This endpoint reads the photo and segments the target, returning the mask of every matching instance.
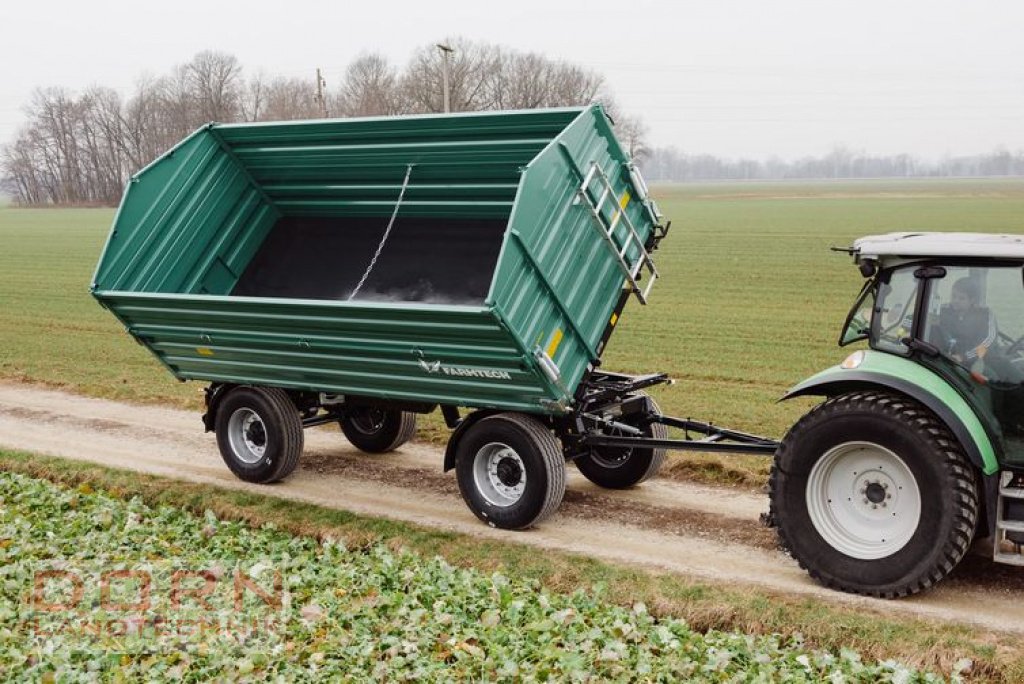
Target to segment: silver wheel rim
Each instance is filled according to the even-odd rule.
[[[509,507],[521,499],[525,491],[527,477],[524,462],[517,452],[506,444],[494,442],[485,445],[478,450],[474,458],[473,469],[474,482],[478,491],[489,504],[498,507]]]
[[[832,448],[817,461],[809,474],[806,491],[806,500],[809,517],[815,528],[827,543],[839,552],[856,559],[873,560],[890,556],[904,547],[917,530],[921,514],[921,494],[913,474],[901,458],[888,449],[870,442],[848,442]]]
[[[249,465],[254,465],[263,459],[266,449],[267,438],[265,424],[256,412],[248,408],[239,408],[231,415],[228,425],[228,437],[233,452],[239,460]]]

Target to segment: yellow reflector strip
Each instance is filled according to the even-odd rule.
[[[560,328],[556,329],[548,346],[546,352],[549,358],[553,359],[563,337],[563,332]]]
[[[631,198],[630,194],[627,190],[623,195],[619,202],[619,208],[614,213],[610,225],[612,230],[615,228],[621,216],[622,212],[629,203]]]
[[[213,350],[209,348],[205,347],[197,347],[196,350],[199,355],[210,357],[214,356],[215,354]]]
[[[618,318],[618,314],[614,312],[613,312],[610,320],[610,324],[611,326],[615,326],[617,322]]]

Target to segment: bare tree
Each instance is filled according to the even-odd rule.
[[[341,86],[332,106],[333,111],[344,117],[383,115],[397,114],[402,109],[401,105],[397,73],[385,57],[379,54],[364,54],[349,65],[342,80]]]
[[[318,118],[321,114],[314,97],[314,85],[308,81],[297,78],[277,78],[267,84],[264,109],[258,120],[286,120]]]
[[[496,47],[475,43],[461,38],[447,42],[455,49],[449,60],[449,85],[451,112],[493,109],[493,101],[487,80],[494,71],[499,52]],[[437,48],[432,44],[417,50],[407,67],[401,82],[401,90],[404,97],[403,108],[406,112],[443,112],[443,60]]]
[[[629,116],[620,116],[615,123],[616,136],[623,145],[630,158],[636,161],[641,161],[649,155],[649,150],[646,143],[647,128],[640,118]]]
[[[193,106],[198,108],[205,121],[236,121],[239,117],[240,111],[242,82],[241,75],[242,71],[241,66],[235,56],[214,51],[204,51],[199,53],[189,62],[183,65],[184,77],[190,92]]]
[[[240,99],[240,104],[241,118],[245,121],[259,121],[264,110],[266,94],[265,82],[265,77],[262,71],[254,75],[245,86],[244,91]]]
[[[129,176],[206,122],[283,120],[320,117],[312,81],[296,78],[268,78],[259,72],[247,81],[235,56],[205,50],[161,77],[142,77],[126,101],[112,88],[93,87],[77,95],[62,88],[38,89],[25,110],[27,122],[12,142],[0,150],[0,180],[22,203],[53,203],[116,202]],[[600,100],[617,119],[615,106],[599,74],[533,53],[522,53],[463,39],[454,39],[449,78],[452,111],[515,109],[586,104]],[[403,72],[398,71],[380,54],[364,54],[349,65],[332,99],[332,109],[343,117],[442,111],[442,57],[432,43],[417,50]],[[635,157],[645,154],[645,128],[639,120],[622,118],[619,135]],[[1016,168],[1014,159],[1004,154],[998,161],[998,168]]]

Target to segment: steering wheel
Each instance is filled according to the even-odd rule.
[[[998,338],[1009,343],[1009,345],[1004,352],[1008,358],[1016,353],[1024,351],[1024,335],[1016,340],[1010,336],[1002,332],[998,332]]]

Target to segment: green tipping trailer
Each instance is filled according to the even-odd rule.
[[[314,121],[206,125],[130,179],[91,287],[94,296],[180,380],[208,381],[206,428],[215,431],[227,464],[241,478],[261,482],[283,479],[295,466],[302,446],[302,427],[338,420],[350,441],[366,451],[390,451],[413,435],[415,414],[441,408],[454,432],[446,458],[476,514],[501,527],[526,527],[553,511],[562,495],[564,459],[604,451],[612,455],[594,460],[593,471],[614,471],[611,483],[626,486],[654,474],[663,451],[584,443],[585,438],[665,438],[655,406],[639,390],[665,376],[634,378],[598,372],[601,353],[629,296],[645,302],[658,273],[650,255],[667,231],[638,171],[618,142],[601,106],[544,110]],[[478,464],[460,468],[460,445],[479,432],[494,433],[469,460]],[[594,392],[628,419],[614,426],[592,413]],[[624,481],[626,452],[641,452]],[[476,409],[463,418],[457,407]]]

